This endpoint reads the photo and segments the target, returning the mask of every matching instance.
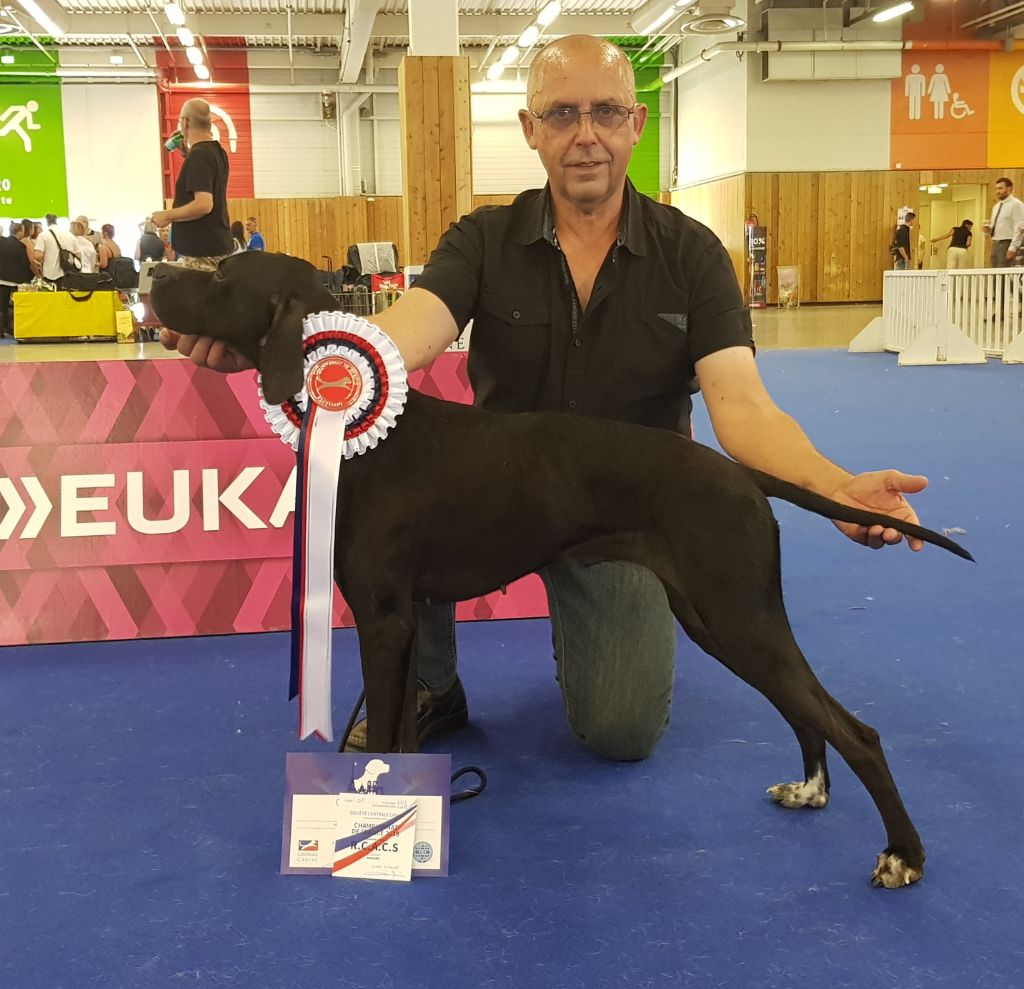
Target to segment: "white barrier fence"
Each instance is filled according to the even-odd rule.
[[[1024,363],[1024,268],[938,271],[891,271],[884,274],[882,315],[873,320],[850,344],[849,352],[874,352],[885,350],[898,352],[900,365],[952,363],[983,363],[987,356],[1001,357],[1005,363]]]

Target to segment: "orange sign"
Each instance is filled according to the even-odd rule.
[[[990,116],[988,140],[988,166],[994,168],[1018,166],[1024,158],[1024,52],[994,53],[991,57],[989,81],[989,97]]]
[[[892,84],[891,119],[891,160],[893,168],[913,169],[972,168],[986,167],[988,161],[989,121],[989,52],[926,52],[909,50],[902,54],[903,75]]]

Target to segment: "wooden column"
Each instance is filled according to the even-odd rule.
[[[403,264],[423,264],[448,226],[472,209],[472,179],[469,59],[457,56],[405,56],[399,67],[399,96],[401,119],[403,181],[403,228],[406,252]]]

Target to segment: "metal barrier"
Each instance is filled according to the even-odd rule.
[[[1001,357],[1005,363],[1024,363],[1024,268],[936,271],[891,271],[884,274],[882,315],[873,320],[850,344],[850,352],[874,352],[887,350],[899,352],[899,364],[983,363],[987,356]]]
[[[403,292],[399,289],[381,289],[376,292],[372,292],[368,289],[360,286],[352,290],[332,294],[338,302],[339,309],[350,314],[366,317],[380,313],[390,307]]]

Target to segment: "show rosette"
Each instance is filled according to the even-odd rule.
[[[379,327],[357,316],[338,312],[322,312],[306,316],[303,322],[304,388],[279,406],[266,402],[260,381],[260,404],[273,431],[297,453],[295,528],[293,565],[291,698],[299,697],[299,736],[303,739],[315,732],[328,742],[333,738],[331,707],[331,643],[335,522],[341,462],[373,449],[388,433],[403,410],[408,392],[406,369],[396,345]]]

